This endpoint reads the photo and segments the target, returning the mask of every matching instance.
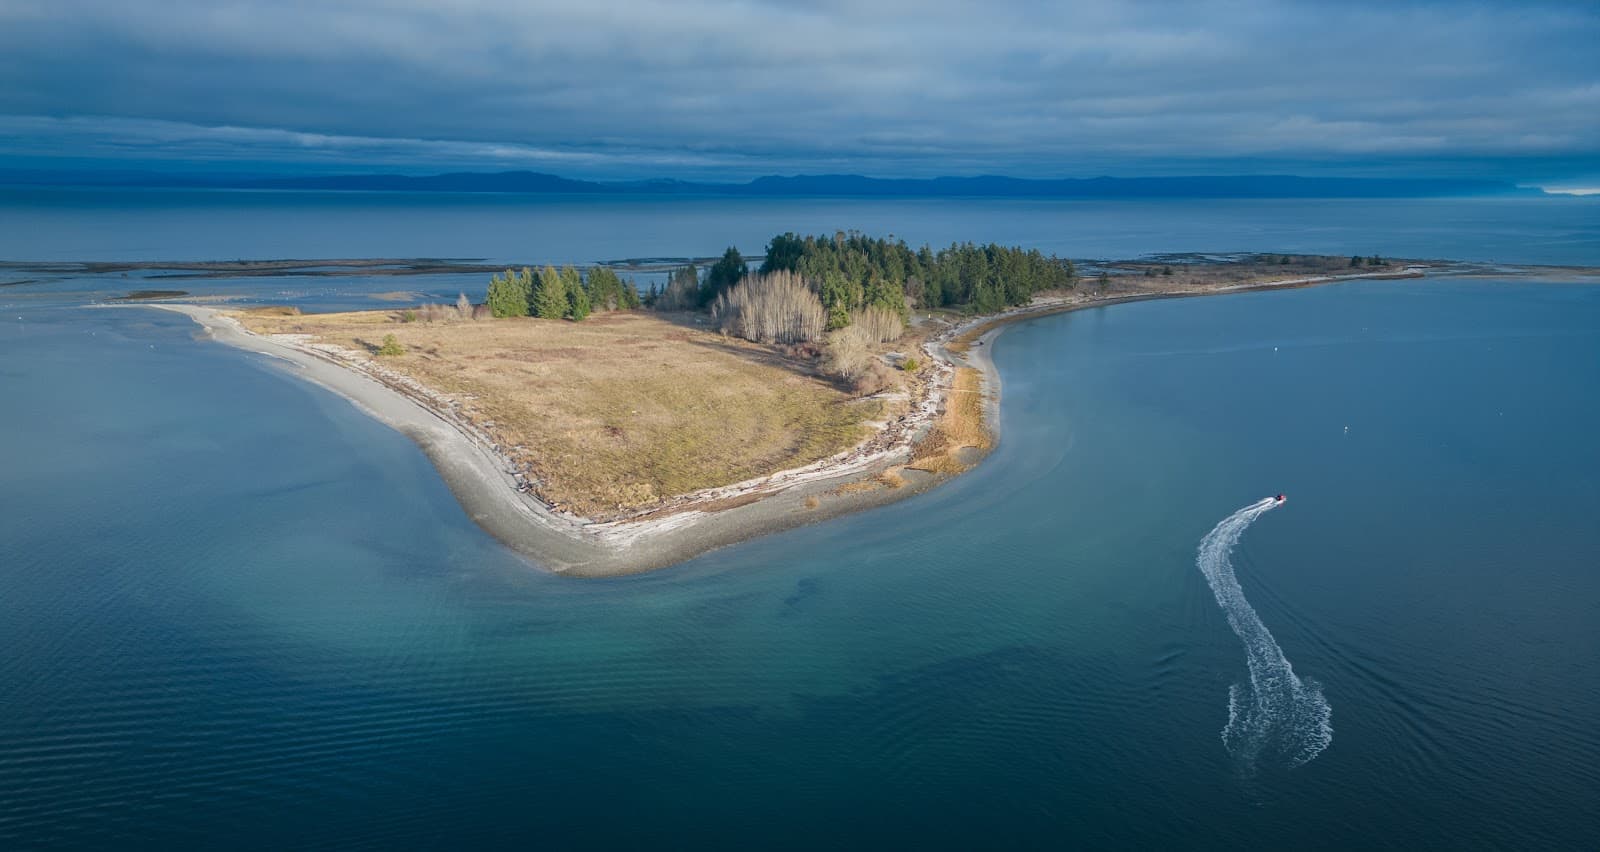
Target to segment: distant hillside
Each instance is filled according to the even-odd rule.
[[[1507,183],[1476,180],[1328,178],[1281,175],[1248,176],[1208,176],[1034,180],[998,176],[944,177],[922,180],[880,179],[851,175],[762,177],[745,186],[744,192],[755,195],[918,196],[972,197],[1131,198],[1164,198],[1187,197],[1233,198],[1430,197],[1499,194],[1527,194],[1531,192]]]
[[[613,189],[597,183],[526,171],[493,173],[451,173],[427,176],[410,176],[390,174],[322,176],[258,179],[249,183],[250,187],[261,188],[363,191],[435,191],[458,192],[558,193],[609,192]]]
[[[1491,180],[1322,178],[1285,175],[1057,179],[1039,180],[996,176],[889,179],[852,175],[766,176],[742,184],[653,180],[618,182],[585,181],[528,171],[488,173],[465,172],[423,176],[386,174],[306,176],[188,176],[141,172],[103,172],[93,173],[0,171],[0,184],[119,187],[222,188],[341,191],[480,192],[548,194],[721,195],[753,197],[974,197],[1107,199],[1124,198],[1381,198],[1501,195],[1545,195],[1542,191]]]

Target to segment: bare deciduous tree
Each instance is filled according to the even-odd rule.
[[[826,371],[852,384],[867,374],[876,359],[871,350],[873,342],[861,326],[852,324],[829,334],[824,366]]]
[[[674,271],[670,276],[666,285],[653,302],[652,307],[657,310],[666,311],[692,310],[701,306],[698,272],[694,266],[685,266]]]
[[[904,323],[898,313],[880,305],[871,305],[863,309],[852,313],[850,317],[850,325],[860,327],[867,338],[873,343],[887,343],[898,339],[904,331]]]
[[[718,295],[712,306],[713,318],[724,333],[767,344],[790,344],[812,341],[820,338],[826,326],[826,313],[818,296],[801,276],[789,270],[781,270],[767,275],[747,276],[736,286]]]

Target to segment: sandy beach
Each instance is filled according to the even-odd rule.
[[[911,458],[918,442],[944,408],[951,378],[958,367],[976,368],[983,377],[985,427],[998,440],[1001,381],[990,354],[994,342],[1012,322],[1051,314],[1141,300],[1309,286],[1348,279],[1422,275],[1415,270],[1301,278],[1244,285],[1095,296],[1082,291],[946,326],[922,345],[932,370],[927,393],[906,416],[888,424],[854,448],[806,466],[673,498],[635,517],[599,522],[555,509],[524,489],[516,470],[485,433],[455,414],[442,396],[369,360],[287,335],[264,336],[251,332],[218,308],[183,304],[149,304],[188,315],[218,342],[272,357],[292,374],[344,396],[364,412],[412,438],[429,457],[470,517],[483,529],[543,569],[564,575],[598,577],[637,573],[673,565],[710,550],[766,534],[821,521],[914,496],[952,476],[903,469],[903,487],[841,488],[867,481]]]
[[[940,477],[907,470],[903,488],[840,491],[840,486],[868,479],[908,457],[914,437],[937,413],[943,397],[935,394],[887,435],[881,432],[849,451],[808,466],[675,498],[633,520],[598,522],[555,510],[519,487],[516,473],[485,435],[432,400],[425,391],[352,366],[302,342],[274,339],[251,333],[219,309],[195,305],[147,305],[186,314],[217,341],[274,358],[292,374],[346,397],[359,409],[412,438],[429,457],[471,518],[488,532],[544,569],[574,576],[610,576],[642,572],[675,564],[707,551],[756,536],[817,522],[919,493],[936,483]]]

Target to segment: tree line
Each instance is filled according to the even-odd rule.
[[[775,236],[767,243],[765,259],[755,274],[765,277],[781,272],[796,274],[823,304],[826,330],[842,329],[868,309],[883,309],[905,318],[913,308],[958,308],[986,314],[1029,302],[1036,293],[1073,287],[1078,279],[1072,262],[1033,250],[994,244],[954,243],[937,251],[926,245],[914,250],[902,241],[843,231],[830,235],[800,237],[791,232]],[[580,320],[595,309],[626,309],[644,305],[660,310],[707,310],[753,273],[738,249],[731,247],[704,272],[690,264],[670,272],[664,285],[651,284],[644,295],[605,266],[593,268],[583,277],[574,267],[509,270],[492,278],[488,301],[493,316],[531,316]]]
[[[534,316],[546,319],[566,319],[581,321],[594,311],[639,308],[641,303],[637,288],[630,282],[625,283],[614,271],[605,267],[591,268],[586,276],[570,265],[558,270],[551,265],[536,271],[527,266],[519,270],[508,269],[491,277],[487,295],[487,306],[494,317]]]
[[[912,308],[967,308],[983,314],[1026,303],[1037,293],[1074,287],[1077,273],[1071,261],[1045,255],[1036,250],[969,243],[953,244],[937,251],[926,245],[914,251],[904,241],[870,237],[854,231],[802,238],[791,232],[773,237],[766,246],[766,257],[757,272],[764,276],[779,272],[795,272],[816,292],[825,310],[828,329],[847,326],[852,315],[875,306],[905,316]],[[661,309],[682,310],[706,307],[749,275],[749,267],[736,248],[729,248],[702,278],[693,266],[673,271],[663,289],[652,288],[645,301]]]
[[[1070,288],[1077,276],[1072,263],[1032,250],[993,244],[955,243],[937,251],[926,245],[914,251],[902,241],[868,237],[857,232],[838,232],[833,236],[799,237],[790,232],[771,239],[762,272],[788,267],[819,281],[822,297],[832,319],[875,304],[904,312],[909,307],[940,308],[968,308],[984,314],[1009,306],[1026,304],[1037,292]]]

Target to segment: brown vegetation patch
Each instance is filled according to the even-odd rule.
[[[876,478],[878,482],[892,489],[897,489],[906,486],[906,481],[899,467],[891,467],[881,472]]]
[[[965,355],[973,344],[982,334],[995,327],[999,323],[979,323],[974,327],[955,336],[945,346],[946,350],[954,354]]]
[[[981,375],[976,368],[962,367],[955,371],[945,410],[915,450],[913,459],[904,467],[935,473],[959,474],[971,465],[961,457],[964,449],[987,450],[991,444],[991,438],[984,424],[984,402],[981,386]]]
[[[235,316],[254,332],[309,334],[317,341],[364,352],[385,334],[393,334],[408,351],[437,357],[384,358],[382,364],[460,402],[460,414],[487,431],[527,473],[544,500],[589,517],[616,517],[686,493],[754,478],[818,461],[856,444],[868,434],[867,422],[895,415],[879,400],[857,400],[815,373],[811,364],[788,358],[776,349],[685,327],[679,322],[644,312],[620,312],[580,322],[518,318],[448,323],[394,323],[386,310],[336,314],[302,315],[243,312]]]

